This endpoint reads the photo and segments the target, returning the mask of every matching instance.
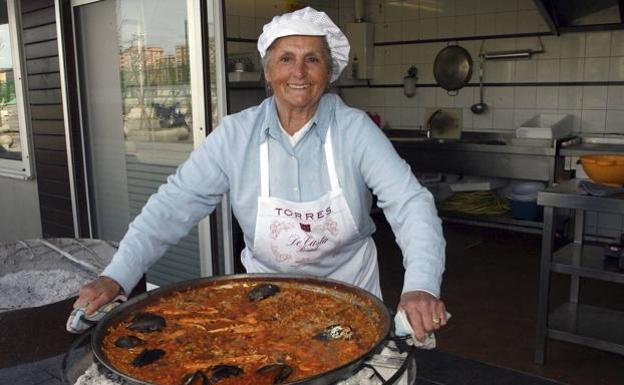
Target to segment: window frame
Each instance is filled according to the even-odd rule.
[[[26,78],[24,72],[23,48],[21,38],[21,21],[19,4],[19,0],[6,0],[11,48],[13,71],[15,82],[15,94],[19,128],[22,160],[17,160],[0,157],[0,176],[26,180],[34,177],[31,154],[32,150],[31,145],[32,145],[29,113],[27,96],[25,92],[27,89]]]

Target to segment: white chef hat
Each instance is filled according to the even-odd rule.
[[[263,31],[258,40],[257,46],[262,58],[266,55],[267,50],[276,39],[286,36],[297,35],[325,36],[331,52],[332,64],[332,72],[330,82],[335,81],[339,76],[348,63],[348,57],[350,46],[346,37],[338,27],[333,22],[326,13],[318,11],[310,7],[305,8],[278,16],[273,17],[272,21],[263,26]]]

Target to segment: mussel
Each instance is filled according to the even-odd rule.
[[[354,335],[352,328],[350,326],[340,325],[332,325],[327,327],[322,331],[316,334],[313,338],[319,340],[323,341],[338,340],[349,340],[353,339]]]
[[[275,372],[276,374],[273,380],[272,384],[276,385],[281,383],[288,378],[293,371],[292,367],[286,364],[282,363],[276,363],[272,364],[268,364],[257,369],[257,373],[264,374],[271,373]]]
[[[250,301],[259,301],[267,298],[279,292],[279,288],[277,285],[269,283],[264,283],[254,286],[247,294],[247,299]]]
[[[210,383],[213,383],[225,378],[231,377],[239,375],[243,373],[243,369],[236,366],[228,365],[216,365],[211,368],[212,374],[209,380]]]
[[[197,371],[191,374],[187,374],[183,379],[182,381],[182,385],[193,385],[198,378],[199,378],[200,382],[198,383],[201,385],[210,385],[210,382],[206,376],[205,373],[200,370],[197,370]]]
[[[133,359],[132,364],[133,366],[138,367],[148,365],[156,361],[166,354],[164,350],[158,349],[145,349]]]
[[[243,373],[243,369],[236,366],[228,365],[222,365],[216,365],[210,368],[212,374],[210,378],[202,371],[198,370],[191,374],[191,373],[184,376],[182,380],[182,385],[194,385],[199,378],[199,385],[210,385],[221,380],[225,378],[231,377],[239,375]]]
[[[139,313],[135,315],[128,327],[130,330],[142,332],[156,332],[162,330],[166,325],[165,319],[162,317],[156,314],[145,312],[147,313]]]
[[[133,335],[125,335],[127,336],[122,336],[117,339],[114,344],[118,347],[123,348],[133,348],[137,346],[142,345],[146,342],[145,341]]]

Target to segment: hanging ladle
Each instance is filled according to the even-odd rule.
[[[484,103],[483,98],[483,65],[484,59],[481,55],[479,66],[479,89],[480,101],[470,107],[472,112],[475,114],[479,114],[483,113],[487,110],[488,106]]]

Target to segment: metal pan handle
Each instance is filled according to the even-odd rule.
[[[75,385],[67,377],[69,357],[78,349],[84,345],[87,344],[92,334],[93,328],[91,328],[74,340],[71,344],[67,352],[63,356],[61,364],[61,380],[64,385]]]

